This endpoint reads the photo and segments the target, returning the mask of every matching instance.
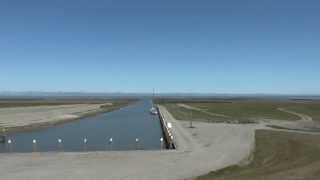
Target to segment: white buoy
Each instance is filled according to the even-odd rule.
[[[160,150],[164,149],[163,148],[163,142],[164,140],[162,136],[160,139]]]
[[[14,142],[10,139],[7,140],[8,145],[8,149],[10,153],[12,150],[12,144],[10,143]]]
[[[113,146],[112,148],[113,144],[113,138],[111,138],[113,137],[109,138],[109,147],[108,145],[107,148],[108,150],[108,146],[110,150],[112,150]]]
[[[33,146],[33,151],[36,152],[37,150],[37,140],[35,139],[32,140]]]
[[[86,145],[87,141],[87,138],[84,138],[84,142]]]
[[[139,141],[139,138],[136,138],[135,141],[135,149],[139,149],[139,143],[140,145]]]
[[[60,138],[57,139],[58,143],[58,149],[61,150],[63,149],[62,139]]]

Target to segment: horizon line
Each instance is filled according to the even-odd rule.
[[[96,91],[0,91],[0,95],[2,96],[6,95],[10,96],[21,95],[32,95],[40,94],[38,95],[45,94],[49,94],[47,95],[54,94],[81,94],[86,95],[84,94],[99,95],[109,95],[113,94],[132,95],[149,95],[154,93],[152,92],[137,92],[131,91],[133,92],[117,91],[110,92]],[[319,94],[311,93],[259,93],[261,92],[253,93],[228,93],[202,92],[159,92],[155,94],[158,95],[206,95],[217,96],[221,95],[228,96],[252,96],[256,95],[265,96],[320,96],[320,92]]]

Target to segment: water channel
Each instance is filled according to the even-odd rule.
[[[163,135],[158,117],[149,113],[152,103],[151,99],[145,99],[118,110],[112,112],[104,113],[89,117],[48,128],[32,131],[7,134],[7,140],[10,139],[11,143],[0,144],[0,152],[31,152],[35,151],[39,152],[56,151],[68,151],[72,152],[83,151],[94,151],[117,150],[133,150],[137,149],[150,150],[160,149],[164,145],[161,145],[160,139]],[[36,143],[32,141],[36,139]]]

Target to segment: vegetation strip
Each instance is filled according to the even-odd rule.
[[[257,130],[255,135],[256,143],[256,147],[253,156],[252,162],[245,166],[238,165],[230,166],[221,170],[215,171],[203,176],[198,177],[197,180],[231,180],[235,179],[240,180],[258,180],[262,179],[266,180],[283,179],[281,180],[298,179],[318,179],[320,171],[320,135],[315,135],[303,134],[288,132],[283,132],[264,130]]]

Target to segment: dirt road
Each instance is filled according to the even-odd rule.
[[[316,123],[318,122],[313,121],[312,117],[305,114],[300,113],[290,110],[283,108],[277,108],[277,110],[294,115],[299,117],[301,119],[294,121],[279,120],[271,119],[261,119],[259,123],[263,124],[267,126],[274,127],[282,129],[300,130],[303,131],[311,131],[309,132],[316,130],[320,128],[320,124]]]
[[[315,128],[319,125],[317,123],[313,121],[312,117],[305,114],[300,113],[293,111],[283,108],[278,108],[278,110],[288,113],[295,115],[301,118],[300,119],[300,120],[296,122],[294,126],[296,127],[294,128],[302,128],[306,129],[311,128]]]

